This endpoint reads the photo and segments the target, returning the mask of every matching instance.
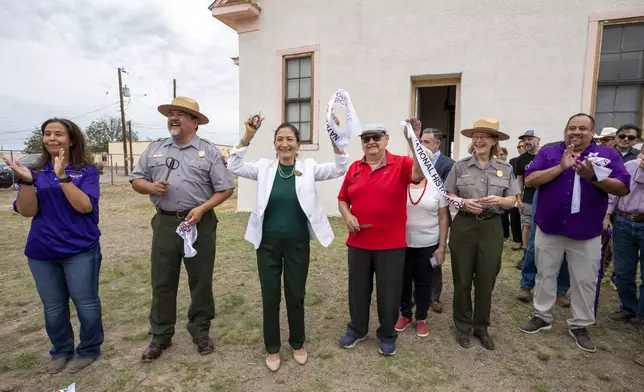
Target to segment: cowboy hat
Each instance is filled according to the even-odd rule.
[[[177,97],[173,99],[172,104],[163,104],[158,107],[158,111],[162,114],[168,118],[170,111],[175,110],[185,112],[194,116],[199,119],[199,124],[202,125],[206,124],[210,121],[206,116],[199,111],[199,107],[198,103],[194,100],[190,98],[186,97]]]
[[[617,130],[616,128],[612,127],[607,127],[603,128],[600,134],[594,136],[594,139],[600,139],[612,137],[614,138],[616,136]]]
[[[499,124],[498,120],[489,118],[485,118],[479,120],[475,122],[472,128],[462,130],[461,133],[464,137],[472,138],[473,133],[480,132],[488,133],[490,135],[497,138],[501,141],[510,139],[508,135],[504,133],[499,131]]]

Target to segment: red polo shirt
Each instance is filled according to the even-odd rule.
[[[407,246],[406,237],[407,188],[411,181],[411,177],[414,161],[410,157],[394,155],[386,151],[386,156],[382,166],[372,171],[370,166],[364,159],[354,162],[348,169],[338,196],[338,201],[343,201],[350,205],[351,213],[357,218],[360,225],[369,224],[373,227],[362,228],[358,233],[349,233],[347,246],[369,250],[382,250],[402,248]]]

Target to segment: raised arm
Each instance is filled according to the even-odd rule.
[[[257,162],[244,162],[244,158],[249,145],[255,136],[256,132],[261,127],[262,117],[261,119],[254,121],[252,117],[244,122],[245,128],[245,132],[237,145],[232,150],[228,160],[228,170],[233,174],[245,178],[256,181],[258,176],[259,166]]]
[[[16,212],[25,217],[34,217],[38,212],[38,202],[34,185],[33,186],[34,177],[30,169],[21,164],[17,159],[13,163],[3,155],[2,156],[3,160],[13,171],[18,178],[27,183],[20,186],[16,200],[14,204],[14,208]]]

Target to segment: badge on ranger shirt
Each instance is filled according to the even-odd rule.
[[[203,158],[205,156],[205,152],[203,151],[199,151],[198,153],[198,157],[201,158]]]
[[[499,170],[496,172],[497,177],[502,177],[503,175],[503,171]]]

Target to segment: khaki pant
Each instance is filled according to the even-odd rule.
[[[535,239],[535,261],[537,268],[536,282],[534,290],[534,315],[548,323],[553,322],[552,311],[556,303],[557,279],[565,252],[570,275],[570,286],[572,310],[572,318],[568,320],[568,327],[585,327],[595,323],[594,307],[599,267],[600,267],[601,237],[582,241],[574,240],[564,236],[548,235],[543,232],[537,227]]]

